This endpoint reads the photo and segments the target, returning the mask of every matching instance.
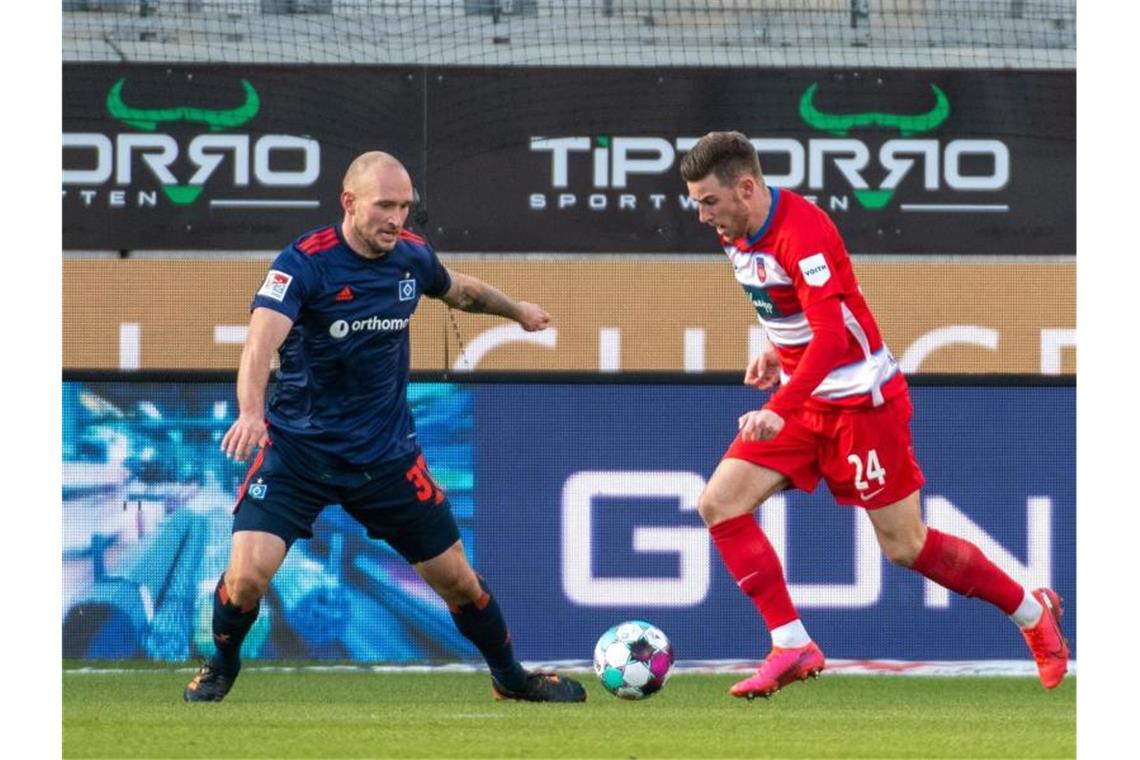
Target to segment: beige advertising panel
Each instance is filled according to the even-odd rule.
[[[425,297],[411,324],[414,370],[463,369],[533,371],[739,371],[762,344],[762,334],[750,304],[722,258],[705,261],[447,261],[449,267],[481,278],[518,298],[539,303],[553,315],[553,330],[527,334],[503,319],[448,310],[439,302]],[[907,372],[1075,374],[1075,264],[856,262],[856,272],[889,346]],[[267,260],[65,260],[63,268],[63,366],[68,369],[236,369],[251,299],[265,276]]]

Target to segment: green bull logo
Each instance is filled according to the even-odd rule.
[[[213,110],[191,107],[179,107],[163,109],[139,109],[128,106],[122,99],[122,90],[126,80],[121,78],[112,87],[107,96],[106,103],[108,114],[114,118],[144,131],[155,131],[158,125],[167,122],[187,122],[204,124],[213,132],[244,125],[256,116],[260,108],[260,99],[256,90],[248,80],[242,78],[241,83],[245,91],[246,101],[239,107],[228,110]]]
[[[812,84],[802,95],[799,105],[799,112],[804,121],[814,128],[840,136],[845,136],[853,129],[875,127],[891,129],[897,129],[903,138],[933,130],[939,126],[948,118],[950,112],[949,101],[944,92],[935,85],[930,85],[936,97],[936,104],[928,113],[916,115],[894,114],[875,112],[852,114],[827,114],[817,109],[813,104],[814,95],[818,88],[818,84]]]
[[[951,117],[951,100],[938,84],[930,84],[932,103],[913,113],[869,111],[854,113],[827,113],[816,105],[819,83],[810,84],[798,99],[798,113],[806,125],[829,136],[804,139],[787,136],[767,136],[750,138],[760,157],[768,185],[796,190],[833,212],[848,212],[852,195],[860,207],[872,211],[894,208],[895,196],[907,178],[909,200],[896,206],[902,212],[972,213],[1010,211],[1005,203],[978,203],[974,194],[969,203],[958,203],[957,193],[996,193],[1007,187],[1010,176],[1009,147],[997,139],[939,139],[932,134]],[[633,187],[646,181],[642,177],[676,174],[678,157],[692,148],[699,138],[687,137],[603,136],[531,137],[528,150],[550,156],[549,192],[530,193],[529,209],[539,211],[585,208],[593,211],[660,210],[672,199],[681,210],[695,211],[695,204],[684,193],[634,192]],[[584,173],[588,171],[593,190],[588,193],[573,192],[573,185],[581,186]],[[882,141],[875,133],[895,132]],[[868,178],[880,178],[874,187]],[[845,186],[835,186],[838,178]]]
[[[878,188],[871,188],[865,178],[865,170],[870,162],[870,152],[865,142],[856,139],[810,141],[810,168],[809,187],[822,186],[822,170],[819,165],[825,154],[833,155],[834,164],[851,186],[854,197],[865,209],[876,210],[888,207],[900,184],[920,158],[923,164],[923,190],[938,191],[945,186],[953,190],[999,190],[1009,182],[1009,153],[1005,145],[998,140],[952,140],[942,150],[938,141],[931,139],[906,139],[934,130],[943,125],[950,115],[950,102],[944,91],[935,84],[930,85],[934,100],[934,106],[924,113],[908,114],[869,112],[845,114],[824,112],[813,104],[819,84],[811,84],[799,100],[799,113],[804,122],[815,129],[846,138],[855,130],[890,130],[898,132],[899,137],[889,139],[879,147],[878,166],[887,171]],[[1009,210],[1003,205],[987,206],[909,203],[904,211],[934,210],[950,212],[960,210]],[[969,156],[979,157],[991,167],[990,174],[968,175],[961,170],[962,159]]]
[[[129,81],[122,77],[111,86],[105,99],[106,114],[133,130],[110,135],[97,132],[68,132],[63,135],[65,154],[63,180],[65,199],[71,189],[82,204],[89,207],[104,199],[110,208],[159,206],[158,191],[173,206],[189,206],[199,201],[209,183],[219,192],[231,191],[235,197],[209,197],[209,208],[280,208],[319,207],[319,201],[307,199],[285,199],[278,197],[282,190],[312,187],[320,177],[320,144],[311,138],[280,134],[255,135],[233,131],[252,123],[261,111],[261,95],[248,79],[240,79],[244,102],[231,109],[210,109],[188,104],[158,108],[141,108],[128,101]]]

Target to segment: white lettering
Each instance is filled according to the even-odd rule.
[[[320,146],[316,140],[288,135],[266,135],[256,142],[254,154],[254,173],[259,182],[267,186],[303,186],[310,185],[318,179],[320,170]],[[300,152],[304,158],[303,168],[297,171],[272,170],[271,165],[271,155],[273,151],[286,152]]]
[[[792,139],[752,139],[751,142],[760,157],[762,167],[765,163],[764,154],[781,154],[787,156],[789,164],[788,172],[782,176],[765,171],[765,181],[769,186],[780,187],[795,187],[803,183],[805,171],[805,157],[803,147],[799,141]]]
[[[517,323],[491,328],[477,335],[458,356],[452,369],[456,371],[471,371],[492,351],[504,345],[515,343],[531,344],[550,349],[556,348],[557,336],[557,328],[549,328],[539,332],[527,333]]]
[[[113,155],[114,151],[111,141],[107,136],[96,133],[63,133],[63,149],[79,150],[86,149],[94,151],[95,155],[95,167],[89,170],[71,169],[64,168],[63,173],[63,184],[101,184],[110,180],[112,172]]]
[[[1041,373],[1048,375],[1060,375],[1062,371],[1062,349],[1067,348],[1076,348],[1077,336],[1076,329],[1042,328],[1040,336]]]
[[[945,147],[944,157],[946,182],[952,188],[958,190],[998,190],[1004,188],[1009,179],[1009,150],[1004,144],[996,140],[953,140]],[[992,174],[988,176],[964,176],[960,173],[959,160],[962,155],[979,155],[991,155],[993,162]]]
[[[970,345],[994,351],[998,348],[999,332],[991,328],[968,325],[952,325],[931,330],[918,338],[908,347],[899,361],[900,369],[905,373],[917,372],[921,364],[929,355],[942,348],[952,345]]]
[[[809,144],[809,188],[818,189],[824,188],[823,177],[824,156],[849,156],[845,158],[834,158],[834,164],[854,189],[865,189],[869,186],[859,173],[869,163],[869,151],[866,145],[858,140],[846,139],[826,139],[824,140],[812,140]]]
[[[697,209],[697,204],[695,200],[686,195],[678,195],[679,202],[682,209],[691,211]]]
[[[805,583],[791,583],[789,574],[788,589],[795,605],[805,608],[838,608],[849,609],[873,606],[880,598],[882,586],[882,560],[873,525],[862,509],[847,510],[855,521],[854,566],[854,582],[849,584]],[[758,511],[762,528],[780,559],[787,575],[787,500],[785,494],[778,494],[769,498]]]
[[[599,351],[598,368],[600,372],[616,372],[621,370],[621,328],[604,327],[599,329]]]
[[[175,176],[168,168],[178,155],[178,147],[173,137],[162,134],[149,135],[141,134],[119,134],[118,139],[115,183],[123,185],[131,183],[133,155],[136,150],[140,152],[144,161],[156,178],[164,184],[179,184]]]
[[[530,150],[535,151],[550,151],[552,155],[552,188],[564,188],[568,186],[568,156],[571,151],[590,151],[590,138],[586,137],[550,138],[533,138],[530,143]]]
[[[233,182],[235,186],[248,186],[250,181],[249,166],[249,135],[201,135],[191,141],[188,152],[189,157],[199,168],[189,180],[189,184],[204,184],[224,158],[223,152],[228,151],[233,155]]]
[[[701,328],[685,328],[684,333],[683,369],[686,373],[703,372],[705,368],[705,330]]]
[[[607,187],[609,183],[609,148],[601,147],[594,151],[593,162],[593,171],[594,169],[593,182],[595,187]]]
[[[224,345],[243,345],[248,331],[248,326],[239,324],[237,325],[214,325],[214,343]]]
[[[138,370],[141,365],[141,329],[139,323],[119,323],[119,370]]]
[[[627,186],[627,176],[633,174],[661,174],[673,166],[675,153],[670,143],[662,138],[622,137],[615,137],[612,142],[613,146],[613,188],[623,188]],[[653,158],[637,159],[631,158],[630,153],[653,153]]]
[[[614,472],[584,471],[573,474],[564,484],[562,495],[562,586],[567,597],[574,603],[586,606],[622,607],[630,605],[660,607],[684,607],[696,605],[704,600],[710,587],[710,550],[705,528],[692,527],[636,527],[633,531],[633,551],[639,553],[666,553],[678,555],[679,571],[677,577],[667,578],[638,576],[598,578],[593,572],[593,500],[597,497],[676,498],[681,512],[695,511],[706,482],[696,473],[677,471],[652,471]]]
[[[924,188],[928,190],[937,190],[939,186],[938,142],[934,140],[910,140],[892,139],[883,144],[879,152],[879,162],[889,172],[882,182],[879,189],[895,189],[913,166],[915,160],[899,158],[900,155],[921,155],[924,159],[924,171],[923,176]]]

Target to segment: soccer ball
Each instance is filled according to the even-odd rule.
[[[666,635],[658,628],[643,620],[634,620],[620,623],[610,628],[599,638],[594,651],[594,670],[607,691],[620,698],[634,700],[645,698],[660,690],[669,678],[674,660],[674,652]]]

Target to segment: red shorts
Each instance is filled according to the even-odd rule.
[[[812,493],[822,476],[839,504],[875,509],[898,502],[920,488],[926,482],[914,455],[909,428],[912,406],[908,394],[902,394],[875,408],[841,409],[823,412],[804,408],[790,414],[779,434],[771,440],[743,441],[738,434],[723,457],[744,460],[776,471],[786,476],[795,488]]]

